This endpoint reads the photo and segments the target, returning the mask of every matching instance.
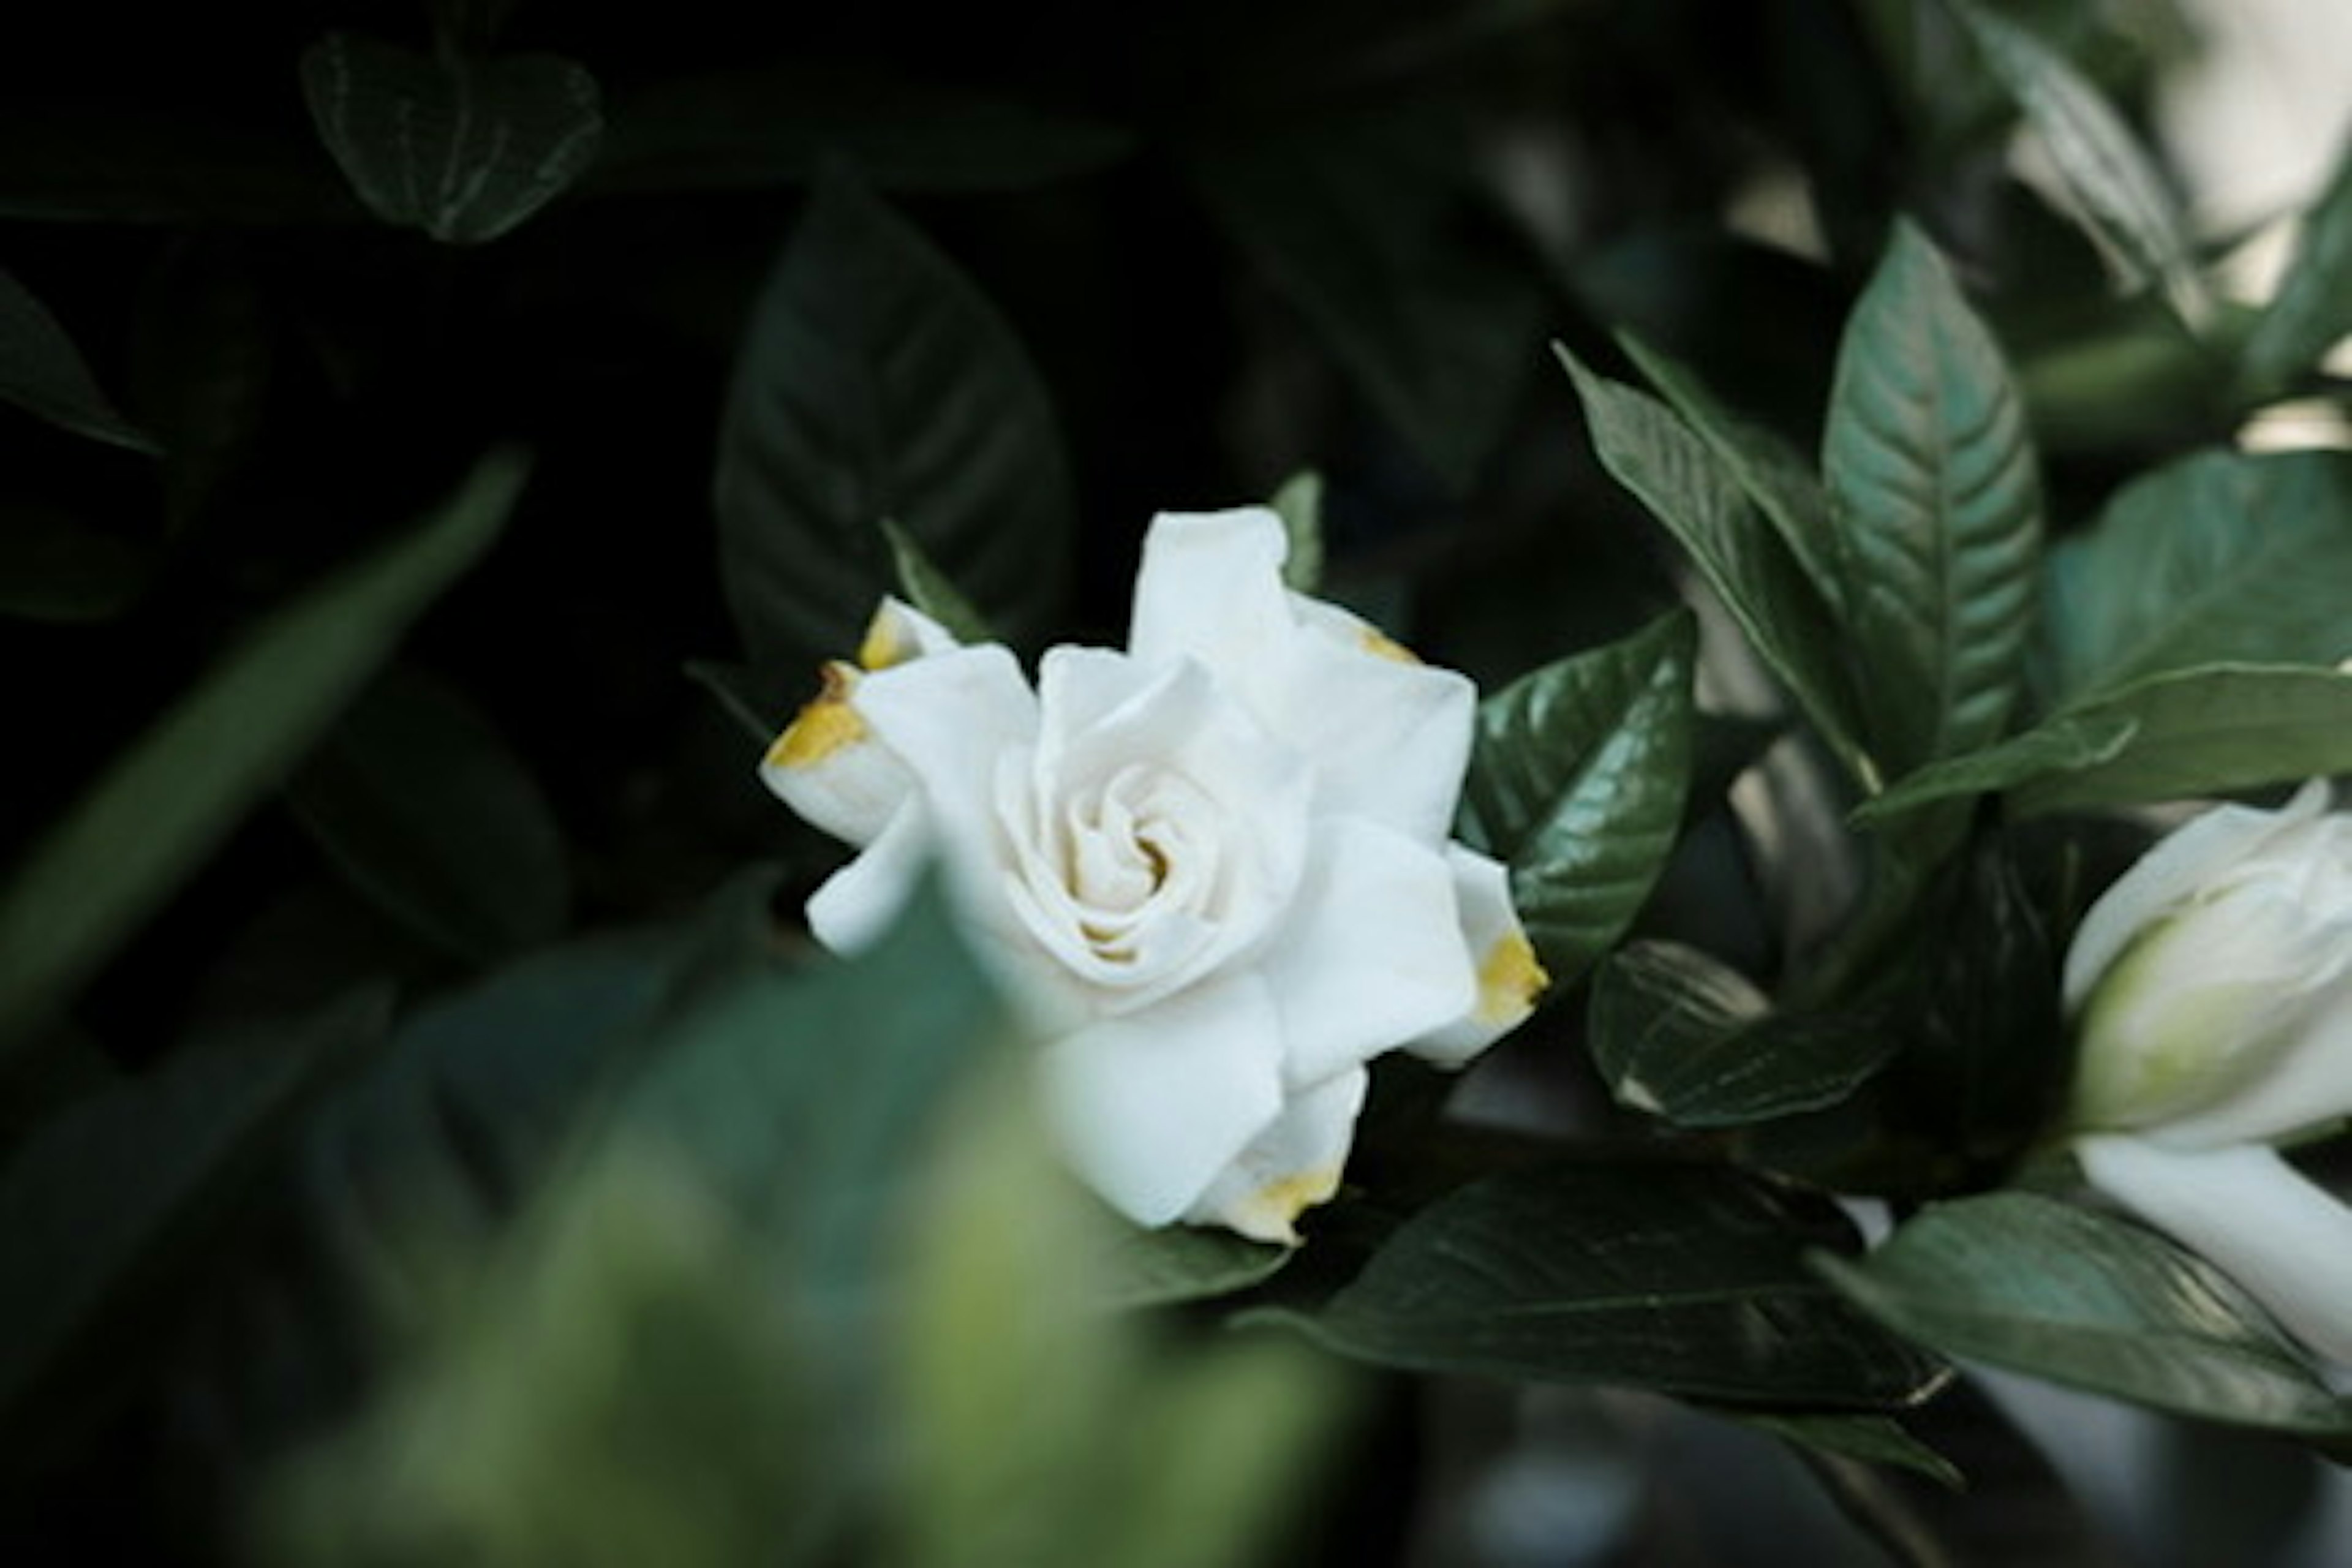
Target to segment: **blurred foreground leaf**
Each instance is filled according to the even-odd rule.
[[[2332,1437],[2352,1433],[2352,1411],[2234,1285],[2200,1261],[2140,1227],[2030,1194],[2004,1193],[1929,1206],[1864,1260],[1819,1255],[1815,1263],[1846,1295],[1889,1326],[1941,1352],[2204,1419]]]
[[[2242,375],[2257,393],[2281,390],[2318,362],[2352,330],[2352,142],[2339,153],[2336,171],[2327,187],[2304,216],[2295,253],[2273,299],[2255,324],[2242,349]]]
[[[205,856],[330,721],[356,687],[388,656],[409,623],[488,546],[522,489],[527,465],[520,453],[501,450],[482,460],[446,503],[416,528],[265,619],[98,780],[0,889],[0,1066],[23,1048],[29,1029],[68,996]]]

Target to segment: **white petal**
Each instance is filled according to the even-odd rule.
[[[1358,628],[1346,635],[1309,627],[1286,646],[1260,679],[1255,699],[1271,728],[1314,760],[1319,777],[1318,811],[1368,816],[1433,844],[1444,840],[1454,815],[1475,722],[1475,689],[1466,677],[1380,651],[1397,646],[1342,612],[1331,611]]]
[[[1208,513],[1162,513],[1155,518],[1146,536],[1134,594],[1128,650],[1138,658],[1155,663],[1191,656],[1220,676],[1262,668],[1297,632],[1279,573],[1288,547],[1280,517],[1265,507],[1251,507]]]
[[[1285,1079],[1294,1085],[1313,1084],[1461,1018],[1477,999],[1475,966],[1463,937],[1453,873],[1443,855],[1368,818],[1336,818],[1319,824],[1307,878],[1283,934],[1260,963],[1280,1010],[1286,1047]]]
[[[1191,1223],[1223,1225],[1250,1238],[1295,1246],[1298,1239],[1293,1223],[1306,1208],[1326,1202],[1337,1190],[1352,1140],[1353,1127],[1367,1092],[1368,1073],[1354,1068],[1291,1100],[1276,1121],[1248,1145],[1181,1216]]]
[[[1459,1068],[1529,1016],[1549,982],[1523,928],[1511,897],[1507,867],[1458,845],[1449,845],[1448,854],[1465,947],[1476,967],[1476,996],[1468,1012],[1409,1045],[1411,1052],[1444,1068]]]
[[[2339,977],[2312,1006],[2293,1038],[2271,1049],[2261,1071],[2208,1109],[2176,1116],[2158,1133],[2167,1143],[2186,1147],[2210,1147],[2246,1140],[2278,1141],[2352,1115],[2352,982]]]
[[[770,745],[759,769],[761,781],[798,815],[827,834],[856,846],[867,845],[884,829],[913,790],[914,778],[892,751],[878,741],[856,706],[856,689],[866,677],[851,666],[836,662],[824,667],[824,687]]]
[[[2269,1147],[2242,1144],[2191,1152],[2169,1148],[2137,1137],[2112,1135],[2080,1139],[2074,1147],[2084,1172],[2095,1186],[2215,1265],[2266,1308],[2287,1331],[2333,1363],[2352,1366],[2352,1211],[2297,1172]]]
[[[2254,854],[2277,835],[2320,816],[2328,803],[2328,787],[2323,780],[2307,783],[2284,808],[2273,811],[2227,805],[2204,813],[2153,847],[2092,905],[2071,942],[2064,966],[2063,996],[2069,1013],[2078,1010],[2101,975],[2153,920],[2158,919]]]
[[[960,854],[982,850],[994,841],[992,804],[997,759],[1008,750],[1031,746],[1036,732],[1036,701],[1012,655],[1001,646],[992,644],[959,648],[889,667],[866,676],[856,684],[856,707],[875,735],[905,763],[927,801],[942,845]]]
[[[1101,1019],[1046,1047],[1045,1063],[1046,1100],[1052,1121],[1075,1167],[1109,1203],[1140,1226],[1171,1224],[1186,1211],[1218,1174],[1281,1110],[1279,1022],[1262,984],[1248,975],[1185,991],[1140,1014]]]
[[[950,651],[962,645],[939,622],[894,596],[886,595],[870,621],[858,652],[858,662],[868,671],[877,671],[923,658]]]
[[[922,874],[929,844],[926,816],[919,802],[910,800],[866,849],[826,880],[810,898],[804,910],[813,934],[828,949],[845,954],[858,952],[883,934],[893,922]]]

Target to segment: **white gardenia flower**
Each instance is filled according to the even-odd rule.
[[[2284,1326],[2334,1363],[2352,1367],[2352,1211],[2289,1166],[2274,1147],[2352,1116],[2352,818],[2326,813],[2327,787],[2315,780],[2277,812],[2223,805],[2199,817],[2151,850],[2092,906],[2067,954],[2063,993],[2078,1022],[2080,1053],[2073,1107],[2076,1155],[2093,1184],[2215,1263],[2265,1305]]]
[[[1462,675],[1427,667],[1351,614],[1284,587],[1285,530],[1273,511],[1251,509],[1158,517],[1147,537],[1126,652],[1064,645],[1044,655],[1034,689],[1003,646],[964,645],[905,604],[885,600],[856,662],[828,665],[823,689],[769,749],[761,776],[801,816],[861,850],[809,900],[811,930],[835,951],[854,951],[886,929],[929,858],[941,857],[966,930],[1043,1036],[1048,1110],[1074,1167],[1139,1225],[1220,1224],[1258,1239],[1294,1241],[1297,1215],[1336,1191],[1373,1056],[1398,1047],[1457,1067],[1527,1016],[1546,980],[1511,904],[1505,867],[1448,840],[1471,739],[1475,691]]]

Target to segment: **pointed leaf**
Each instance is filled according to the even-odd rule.
[[[1969,310],[1932,245],[1901,225],[1843,338],[1824,439],[1823,466],[1838,520],[1847,625],[1857,645],[1852,656],[1871,672],[1864,690],[1874,743],[1890,775],[1999,741],[2019,692],[2026,640],[2032,626],[2041,534],[2040,493],[2021,408],[1992,339]]]
[[[2034,812],[2132,804],[2225,794],[2352,770],[2352,676],[2331,669],[2295,667],[2213,666],[2154,676],[2101,698],[2075,716],[2091,722],[2117,718],[2134,726],[2129,739],[2115,755],[2075,772],[2046,774],[2020,785],[2012,798],[2019,811]]]
[[[2115,760],[2137,736],[2140,723],[2126,711],[2102,710],[2066,714],[1990,747],[1927,765],[1904,776],[1882,795],[1860,804],[1850,816],[1856,825],[1876,825],[1935,803],[2013,790],[2050,777],[2079,772]]]
[[[1483,702],[1462,805],[1465,831],[1511,868],[1513,896],[1524,925],[1555,982],[1563,984],[1613,943],[1645,900],[1676,839],[1692,763],[1696,723],[1691,685],[1696,631],[1689,615],[1678,611],[1622,642],[1563,660],[1523,678]]]
[[[2316,451],[2253,455],[2212,450],[2140,476],[2113,497],[2091,531],[2066,541],[2051,553],[2046,574],[2044,623],[2052,683],[2061,700],[2076,700],[2152,674],[2196,665],[2229,662],[2333,664],[2352,652],[2352,617],[2345,614],[2347,585],[2352,585],[2352,453]]]
[[[1808,1273],[1801,1254],[1808,1244],[1851,1245],[1851,1228],[1831,1203],[1782,1192],[1721,1167],[1559,1165],[1486,1178],[1438,1201],[1405,1223],[1357,1278],[1312,1315],[1266,1312],[1345,1355],[1404,1369],[1647,1388],[1704,1400],[1860,1410],[1901,1408],[1929,1394],[1946,1374],[1933,1360],[1871,1330]]]
[[[2349,1409],[2232,1283],[2195,1258],[2137,1226],[2033,1194],[2004,1193],[1929,1206],[1864,1261],[1822,1255],[1815,1263],[1846,1295],[1885,1323],[1939,1351],[2199,1418],[2339,1437],[2352,1431]]]
[[[454,244],[486,243],[520,225],[568,188],[593,161],[603,127],[596,81],[583,67],[550,55],[431,57],[356,36],[330,34],[305,51],[300,63],[303,91],[320,136],[363,203],[385,222],[422,228],[436,239]]]
[[[1291,1258],[1290,1249],[1250,1241],[1229,1232],[1180,1226],[1147,1231],[1124,1223],[1105,1226],[1104,1244],[1091,1269],[1107,1305],[1122,1308],[1163,1305],[1232,1293],[1270,1279]]]
[[[62,326],[34,295],[5,269],[0,269],[0,397],[66,430],[153,456],[161,450],[152,437],[123,416],[103,392]]]
[[[488,548],[521,490],[527,465],[519,453],[499,450],[481,461],[448,501],[415,529],[264,620],[107,772],[34,849],[0,894],[0,1059],[23,1047],[29,1027],[74,991],[144,916],[171,892],[325,727],[361,682],[391,653],[408,624]]]
[[[1733,1126],[1833,1104],[1872,1076],[1898,1043],[1893,1033],[1866,1020],[1841,1017],[1772,1017],[1769,999],[1740,974],[1693,948],[1648,941],[1613,953],[1594,980],[1587,1036],[1595,1064],[1621,1102],[1688,1128]]]
[[[912,606],[940,625],[961,643],[971,644],[997,640],[986,621],[922,550],[921,546],[895,520],[886,517],[879,523],[890,552],[898,591]]]
[[[907,222],[846,176],[836,174],[818,186],[765,289],[736,365],[722,426],[716,483],[722,584],[755,668],[770,675],[855,647],[877,600],[895,581],[882,520],[894,520],[990,624],[1015,641],[1034,637],[1051,622],[1062,601],[1074,515],[1069,476],[1045,388],[1011,331],[966,278]]]
[[[1610,474],[1639,499],[1684,547],[1760,656],[1785,685],[1806,716],[1859,777],[1875,777],[1858,741],[1857,705],[1831,606],[1808,581],[1785,544],[1745,500],[1717,459],[1675,414],[1654,398],[1599,377],[1557,343],[1554,351],[1579,392],[1596,453]]]
[[[2327,188],[2303,217],[2299,244],[2276,293],[2257,321],[2241,351],[2243,376],[2257,392],[2282,389],[2320,360],[2352,330],[2352,142],[2347,142]]]

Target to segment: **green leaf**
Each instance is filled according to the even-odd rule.
[[[1046,391],[1016,339],[969,280],[912,226],[845,174],[819,184],[757,306],[727,400],[716,479],[722,584],[754,666],[764,675],[855,648],[877,601],[895,578],[881,521],[893,519],[992,626],[1018,642],[1049,626],[1063,601],[1074,520],[1069,475]]]
[[[388,1016],[388,997],[371,992],[332,1005],[299,1025],[260,1038],[191,1050],[156,1072],[84,1100],[34,1134],[0,1170],[0,1270],[10,1285],[0,1296],[0,1447],[15,1474],[93,1425],[125,1384],[125,1367],[177,1320],[185,1299],[181,1286],[295,1113],[332,1077],[349,1070],[373,1048]]]
[[[2062,700],[2074,701],[2161,671],[2221,662],[2333,664],[2352,651],[2352,621],[2344,615],[2346,584],[2352,584],[2352,453],[2312,451],[2256,455],[2215,451],[2198,454],[2138,478],[2114,496],[2093,529],[2052,551],[2045,579],[2045,644],[2052,685]]]
[[[1967,1479],[1950,1460],[1891,1417],[1864,1415],[1796,1415],[1732,1413],[1735,1419],[1814,1453],[1907,1469],[1955,1492],[1967,1489]]]
[[[665,79],[616,96],[610,106],[604,149],[583,184],[599,194],[762,188],[817,180],[829,159],[845,159],[884,190],[978,191],[1024,187],[1097,169],[1128,154],[1134,142],[1130,133],[1098,120],[837,59],[812,58]]]
[[[2117,718],[2133,725],[2132,736],[2113,757],[2074,772],[2047,774],[2021,784],[2012,795],[2019,811],[2037,812],[2141,803],[2230,793],[2352,770],[2352,677],[2331,669],[2297,667],[2215,666],[2151,677],[2097,700],[2075,715],[2088,722]]]
[[[1232,1293],[1265,1282],[1290,1260],[1291,1249],[1252,1242],[1227,1231],[1180,1226],[1152,1230],[1106,1221],[1103,1245],[1090,1268],[1106,1304],[1121,1308],[1158,1306]]]
[[[70,625],[109,620],[131,607],[147,589],[156,569],[153,553],[58,508],[30,500],[0,505],[0,612],[39,622]]]
[[[1898,225],[1885,256],[1850,319],[1842,342],[1823,444],[1823,466],[1838,524],[1846,624],[1856,644],[1850,656],[1869,673],[1863,692],[1874,747],[1889,775],[1999,741],[2019,694],[2026,642],[2032,626],[2041,539],[2040,495],[2021,409],[1994,342],[1969,308],[1931,244],[1906,225]]]
[[[123,416],[103,392],[64,329],[35,296],[5,269],[0,269],[0,397],[66,430],[151,456],[161,450],[152,437]]]
[[[88,789],[71,811],[41,839],[0,895],[0,1065],[23,1050],[30,1028],[67,998],[205,857],[331,720],[359,684],[389,656],[408,624],[489,546],[523,487],[528,464],[518,452],[501,449],[480,461],[447,502],[414,530],[267,618]]]
[[[1864,1260],[1819,1256],[1816,1266],[1857,1304],[1903,1334],[1942,1352],[2185,1415],[2233,1424],[2339,1437],[2352,1429],[2352,1413],[2235,1286],[2200,1260],[2137,1226],[2031,1194],[2005,1193],[1928,1206]]]
[[[1294,1326],[1341,1354],[1410,1370],[1641,1387],[1703,1400],[1856,1410],[1897,1409],[1927,1397],[1947,1374],[1935,1361],[1872,1329],[1808,1272],[1802,1252],[1809,1244],[1851,1245],[1851,1229],[1831,1203],[1775,1189],[1725,1167],[1556,1165],[1486,1178],[1444,1197],[1407,1221],[1357,1277],[1316,1313],[1253,1313]]]
[[[2127,266],[2131,281],[2159,284],[2185,321],[2195,328],[2210,315],[2211,303],[2186,219],[2153,161],[2117,110],[2068,59],[2025,28],[1971,0],[1948,0],[2046,151],[2070,205],[2104,246]]]
[[[361,697],[311,752],[289,786],[289,804],[308,831],[355,886],[399,919],[463,960],[488,961],[554,939],[567,921],[572,883],[563,839],[544,794],[488,719],[453,688],[396,668]]]
[[[1588,1041],[1596,1066],[1620,1102],[1691,1129],[1732,1126],[1833,1104],[1872,1076],[1898,1044],[1894,1034],[1871,1021],[1840,1017],[1773,1017],[1766,996],[1738,973],[1692,947],[1645,941],[1613,953],[1595,977],[1589,1011]]]
[[[1500,239],[1505,223],[1480,185],[1470,132],[1449,105],[1391,97],[1373,110],[1334,111],[1252,134],[1204,141],[1192,149],[1187,166],[1213,218],[1295,303],[1380,410],[1442,477],[1459,489],[1470,485],[1500,435],[1534,363],[1528,348],[1543,329],[1547,306],[1540,278],[1519,248]]]
[[[2328,187],[2303,217],[2298,246],[2275,295],[2256,322],[2241,353],[2243,379],[2258,393],[2282,389],[2316,363],[2352,329],[2352,142],[2347,142]]]
[[[303,93],[321,139],[364,205],[387,223],[415,226],[448,244],[478,244],[498,237],[528,219],[575,182],[595,157],[603,126],[596,79],[577,62],[547,54],[475,58],[454,54],[432,57],[353,35],[330,34],[303,52],[300,69]]]
[[[1284,584],[1297,593],[1313,595],[1319,589],[1324,572],[1326,552],[1323,516],[1325,483],[1320,472],[1308,468],[1291,476],[1276,492],[1268,503],[1284,522],[1287,549],[1283,570]]]
[[[893,520],[885,516],[879,523],[890,550],[898,588],[914,608],[933,619],[961,642],[969,644],[996,640],[983,617],[926,555],[918,542]]]
[[[690,660],[684,666],[686,675],[702,687],[756,744],[764,749],[784,728],[793,711],[793,694],[783,689],[783,683],[772,678],[764,678],[746,667],[723,661]],[[805,694],[814,695],[814,683],[806,683]]]
[[[1696,720],[1691,688],[1696,626],[1687,612],[1675,612],[1623,641],[1559,661],[1520,679],[1483,702],[1461,805],[1466,835],[1509,865],[1517,912],[1555,984],[1566,984],[1615,942],[1645,900],[1676,840],[1693,757]]]
[[[1858,743],[1857,702],[1831,606],[1806,579],[1783,542],[1761,521],[1705,445],[1659,400],[1595,375],[1560,344],[1554,351],[1580,394],[1595,450],[1608,472],[1643,503],[1682,545],[1760,656],[1788,689],[1809,720],[1859,778],[1875,779],[1874,766]]]
[[[1861,803],[1850,816],[1856,825],[1875,825],[1938,802],[2011,790],[2053,776],[2074,773],[2116,760],[2137,736],[2140,721],[2126,712],[2108,710],[2065,714],[1988,748],[1923,766],[1896,782],[1885,794]]]
[[[0,107],[0,142],[9,153],[0,163],[0,215],[39,221],[200,224],[351,222],[364,216],[345,182],[302,138],[285,136],[273,125],[210,112],[201,101],[176,110],[153,93],[134,89],[92,91],[87,80],[72,94],[13,93]]]

